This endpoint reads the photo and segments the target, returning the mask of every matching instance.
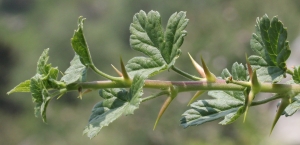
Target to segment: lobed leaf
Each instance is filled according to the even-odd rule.
[[[225,117],[223,121],[219,122],[222,124],[227,124],[232,122],[238,118],[243,112],[239,111],[242,106],[243,108],[244,102],[244,100],[243,93],[239,91],[210,91],[209,90],[208,95],[216,99],[204,100],[199,100],[196,102],[191,104],[191,109],[190,109],[185,112],[184,111],[183,117],[181,120],[181,125],[185,128],[189,126],[200,125],[204,123]]]
[[[165,33],[161,25],[161,18],[159,13],[155,11],[150,11],[147,15],[143,10],[133,16],[133,22],[130,26],[130,30],[131,34],[130,39],[130,43],[131,47],[135,50],[143,53],[147,57],[135,57],[128,61],[126,68],[130,76],[133,76],[138,73],[142,73],[148,76],[152,76],[171,67],[179,56],[181,52],[179,48],[180,48],[186,35],[185,27],[187,26],[188,20],[185,18],[186,16],[185,12],[174,13],[170,18],[167,25]]]
[[[141,95],[143,94],[142,89],[144,84],[145,76],[141,75],[142,74],[138,74],[133,78],[132,87],[131,85],[129,92],[124,89],[118,89],[120,88],[112,89],[108,89],[100,90],[99,95],[104,98],[104,100],[98,103],[93,107],[91,116],[90,117],[89,122],[84,131],[83,130],[83,134],[87,134],[88,137],[91,138],[95,137],[100,131],[102,127],[107,126],[112,122],[121,116],[122,114],[125,115],[133,114],[134,110],[138,108],[141,101]]]
[[[256,33],[253,34],[250,43],[252,50],[256,52],[259,55],[253,55],[249,57],[249,61],[252,67],[257,70],[258,77],[260,81],[277,82],[281,80],[284,77],[287,70],[286,61],[291,53],[287,39],[287,29],[283,25],[281,21],[279,21],[277,17],[272,17],[271,23],[267,15],[264,15],[261,19],[258,18],[255,26],[256,28]]]
[[[247,75],[248,77],[247,72],[243,64],[238,64],[236,61],[232,66],[231,74],[227,68],[226,68],[222,71],[221,76],[224,80],[225,79],[232,76],[233,79],[236,80],[245,81],[249,78],[247,78]]]
[[[183,117],[181,120],[181,125],[186,128],[186,127],[191,126],[200,125],[207,122],[219,119],[224,117],[224,119],[219,123],[223,125],[229,124],[235,121],[238,117],[244,113],[245,109],[245,99],[243,91],[208,91],[208,95],[215,99],[199,100],[196,102],[191,104],[191,108],[183,113]],[[236,80],[243,80],[241,81],[247,80],[247,73],[244,66],[242,64],[234,63],[232,67],[232,76],[228,70],[229,69],[224,69],[221,74],[222,78],[232,77]]]
[[[77,81],[82,81],[83,78],[84,80],[85,73],[86,75],[87,67],[81,63],[79,55],[75,54],[75,56],[74,57],[70,63],[70,67],[65,71],[65,75],[61,78],[61,81],[64,81],[67,85],[73,83]]]

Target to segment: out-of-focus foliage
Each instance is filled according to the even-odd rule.
[[[95,103],[99,101],[97,91],[85,96],[82,101],[77,98],[77,94],[70,93],[59,100],[53,99],[48,110],[48,124],[44,124],[40,119],[34,119],[31,100],[25,97],[30,95],[16,94],[7,97],[6,92],[20,81],[29,78],[34,73],[39,54],[46,48],[50,47],[51,51],[49,55],[53,67],[58,66],[60,70],[65,70],[74,55],[70,43],[70,39],[73,34],[73,30],[77,28],[76,23],[78,16],[83,16],[90,20],[85,23],[85,37],[88,42],[95,65],[106,73],[114,71],[109,64],[119,65],[119,58],[112,59],[111,55],[122,55],[123,60],[127,61],[138,53],[130,49],[129,40],[129,26],[135,13],[141,10],[147,11],[156,10],[160,12],[163,26],[167,25],[167,18],[174,12],[185,11],[190,21],[186,29],[188,33],[182,46],[182,55],[177,64],[180,68],[195,74],[192,65],[187,65],[189,61],[187,52],[194,54],[196,61],[200,61],[200,55],[212,66],[211,71],[217,74],[221,74],[221,70],[236,61],[245,62],[243,53],[253,54],[250,50],[250,40],[254,27],[254,19],[266,13],[271,16],[276,15],[284,22],[289,34],[288,39],[293,40],[298,34],[300,29],[299,20],[294,18],[300,15],[300,1],[275,1],[267,0],[262,2],[258,0],[246,1],[208,1],[202,0],[172,1],[163,1],[155,0],[151,1],[137,0],[118,1],[114,0],[106,1],[88,0],[84,1],[76,0],[71,1],[63,0],[1,0],[0,5],[0,119],[0,144],[49,144],[53,145],[74,144],[133,144],[184,144],[188,145],[211,144],[268,144],[282,144],[281,140],[273,136],[269,137],[264,136],[270,131],[263,128],[271,122],[272,116],[268,121],[264,118],[251,118],[251,113],[260,114],[255,116],[263,116],[270,115],[265,112],[258,112],[254,109],[250,112],[246,122],[242,125],[242,120],[238,119],[236,124],[225,126],[218,126],[215,122],[202,126],[187,129],[183,129],[178,125],[180,116],[186,109],[185,105],[193,94],[181,94],[187,97],[177,97],[170,106],[168,111],[164,114],[163,119],[153,132],[152,128],[159,108],[164,98],[158,99],[154,102],[147,102],[131,117],[118,120],[92,140],[81,135],[82,130],[87,124],[90,111]],[[185,79],[173,74],[166,74],[155,77],[161,79],[168,77],[175,79]],[[104,79],[90,76],[86,80],[97,79]],[[156,102],[158,106],[153,106]],[[123,130],[118,130],[122,126]],[[15,104],[24,104],[19,106]]]

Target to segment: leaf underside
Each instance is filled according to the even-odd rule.
[[[273,83],[281,81],[281,79],[285,77],[285,74],[287,69],[286,62],[291,52],[287,38],[287,29],[283,25],[281,21],[280,22],[276,16],[270,21],[267,15],[264,15],[261,19],[258,18],[255,26],[256,28],[256,33],[253,34],[250,43],[252,50],[256,52],[258,55],[253,55],[249,57],[249,61],[252,67],[257,70],[258,79],[263,82],[273,82]]]
[[[142,89],[144,84],[145,76],[138,74],[137,73],[133,79],[132,86],[131,85],[129,92],[124,89],[118,89],[120,88],[112,89],[104,89],[99,91],[100,96],[105,99],[104,100],[98,103],[93,107],[91,116],[90,117],[89,122],[84,131],[83,130],[83,134],[87,134],[88,137],[91,138],[95,137],[100,131],[102,127],[107,126],[122,115],[126,115],[133,114],[134,110],[138,108],[141,101],[141,97],[143,93]]]
[[[300,109],[300,94],[299,94],[293,98],[293,102],[286,107],[282,115],[285,115],[286,117],[291,116],[295,113]]]
[[[81,81],[79,82],[85,81],[85,76],[87,69],[87,67],[81,63],[80,58],[80,56],[76,54],[75,55],[74,57],[70,63],[70,67],[65,71],[65,75],[61,78],[61,81],[64,81],[67,85],[73,83],[77,81]]]
[[[207,122],[219,119],[224,117],[224,119],[219,123],[223,125],[229,124],[235,121],[240,115],[244,113],[245,109],[244,102],[245,104],[245,99],[243,91],[208,91],[208,95],[215,99],[202,100],[198,100],[197,102],[191,104],[191,109],[190,109],[183,113],[183,117],[181,120],[181,125],[185,128],[191,126],[200,125]],[[227,69],[223,70],[221,75],[223,79],[231,76],[236,80],[240,80],[245,81],[247,78],[247,74],[245,68],[242,64],[234,63],[232,67],[232,76],[230,73]]]

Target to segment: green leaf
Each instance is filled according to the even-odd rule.
[[[78,24],[78,28],[79,29],[75,30],[72,40],[71,38],[71,43],[74,51],[80,56],[80,60],[83,65],[88,66],[94,65],[93,64],[89,50],[85,38],[83,34],[83,25],[85,18],[81,17],[79,17]]]
[[[300,82],[300,66],[296,66],[294,69],[294,73],[293,73],[292,77],[295,83],[299,84]]]
[[[49,103],[52,98],[52,97],[46,89],[43,89],[42,91],[42,95],[43,101],[40,106],[40,111],[43,121],[43,122],[47,122],[46,113],[47,107]]]
[[[58,89],[65,86],[66,85],[62,82],[56,81],[56,78],[57,80],[59,70],[57,68],[51,67],[45,76],[45,74],[42,74],[43,77],[41,78],[43,82],[43,86],[44,84],[46,88],[49,89],[49,88]]]
[[[253,34],[250,43],[252,50],[256,52],[259,55],[253,55],[249,57],[249,61],[253,69],[257,69],[257,72],[259,80],[264,82],[266,81],[274,83],[280,81],[284,77],[287,70],[286,62],[291,52],[287,38],[287,29],[283,25],[281,21],[280,22],[276,16],[270,21],[267,15],[262,16],[264,17],[257,19],[257,24],[255,25],[256,29],[256,33]]]
[[[236,61],[232,66],[232,71],[231,69],[232,75],[226,67],[221,73],[221,77],[224,79],[229,78],[227,77],[231,77],[234,79],[232,80],[246,81],[250,78],[247,78],[248,75],[246,70],[243,64],[238,64]]]
[[[232,123],[245,112],[245,106],[241,106],[243,107],[239,107],[237,111],[227,114],[221,122],[219,122],[219,124],[224,125],[226,125]]]
[[[284,113],[283,113],[286,117],[291,116],[295,113],[300,109],[300,94],[299,94],[293,98],[293,102],[286,107]]]
[[[183,113],[183,117],[181,120],[181,125],[184,127],[199,125],[207,122],[219,119],[225,117],[219,124],[225,125],[234,122],[238,117],[244,113],[245,109],[244,105],[245,103],[245,97],[243,91],[209,91],[207,94],[215,99],[199,100],[196,102],[191,104],[191,109],[190,109]],[[234,63],[232,67],[232,76],[227,69],[223,70],[221,75],[224,79],[231,76],[236,80],[240,80],[243,81],[247,80],[247,73],[244,66],[242,64]]]
[[[32,97],[33,103],[36,103],[36,106],[34,107],[35,113],[35,115],[37,118],[40,113],[40,107],[43,101],[42,92],[44,86],[43,85],[41,79],[41,75],[37,74],[35,76],[31,78],[30,83],[30,90]]]
[[[37,74],[30,79],[30,90],[32,97],[33,103],[37,103],[36,104],[34,108],[36,117],[37,116],[41,115],[44,122],[46,122],[46,108],[49,102],[54,96],[63,94],[63,92],[59,92],[58,90],[65,88],[65,83],[57,80],[59,70],[55,67],[51,67],[51,64],[48,64],[47,62],[49,58],[48,53],[49,49],[45,49],[39,59],[37,65]],[[47,91],[50,89],[56,89],[52,91],[55,92],[52,94]]]
[[[34,108],[35,112],[35,116],[37,117],[40,115],[42,116],[43,122],[47,122],[46,117],[46,111],[49,101],[55,96],[51,96],[48,91],[44,84],[45,82],[41,80],[41,75],[38,74],[31,78],[30,90],[32,95],[32,99],[35,104],[36,102],[36,106]]]
[[[79,55],[75,54],[75,55],[72,61],[70,62],[71,66],[65,71],[65,75],[61,78],[61,81],[64,81],[67,85],[73,83],[77,81],[81,81],[84,77],[85,78],[86,73],[87,69],[87,67],[81,63]]]
[[[191,109],[190,109],[185,112],[184,111],[183,117],[181,120],[181,125],[186,128],[186,127],[191,126],[198,125],[224,117],[226,118],[224,120],[219,123],[223,124],[230,123],[237,119],[243,112],[239,113],[236,113],[244,104],[244,97],[243,92],[237,91],[210,91],[209,90],[208,95],[216,99],[204,100],[199,100],[196,102],[191,104]],[[237,114],[234,118],[232,114],[233,113]]]
[[[27,80],[23,82],[18,85],[8,92],[7,93],[9,96],[11,93],[18,92],[30,92],[30,80]]]
[[[143,93],[142,90],[144,84],[145,76],[141,75],[142,74],[137,74],[133,79],[132,86],[131,86],[129,91],[127,91],[123,89],[115,88],[117,89],[108,89],[100,90],[100,93],[99,91],[100,96],[104,98],[104,100],[103,101],[98,103],[93,107],[91,116],[90,117],[89,122],[84,131],[83,130],[83,134],[87,134],[88,137],[91,138],[95,137],[100,131],[102,127],[107,126],[112,122],[121,116],[122,114],[125,115],[133,114],[134,110],[138,108],[141,101],[141,97]]]
[[[40,74],[48,74],[48,72],[51,66],[49,65],[51,64],[47,64],[47,62],[49,58],[48,54],[49,50],[49,48],[48,48],[44,50],[39,59],[37,63],[37,73]]]
[[[185,12],[174,13],[169,19],[165,33],[161,25],[161,18],[159,13],[155,11],[150,11],[147,15],[144,11],[140,11],[140,12],[134,15],[133,22],[130,26],[130,30],[131,34],[130,39],[130,44],[133,49],[137,51],[141,52],[148,57],[135,57],[128,61],[126,68],[130,76],[134,76],[134,74],[141,73],[145,74],[148,76],[152,76],[171,67],[179,56],[181,52],[180,48],[186,35],[185,27],[187,26],[188,20],[185,18],[186,16]]]
[[[186,27],[188,23],[188,19],[184,18],[186,17],[186,13],[181,11],[182,12],[176,13],[175,13],[169,18],[166,30],[164,34],[165,38],[165,48],[162,48],[161,50],[161,54],[162,52],[164,58],[167,63],[172,63],[177,56],[178,58],[178,54],[180,54],[180,49],[179,49],[183,43],[185,37],[187,33],[185,30]]]

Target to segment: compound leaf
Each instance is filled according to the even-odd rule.
[[[85,78],[84,77],[86,73],[87,69],[87,67],[81,63],[79,55],[75,54],[75,55],[71,62],[70,63],[70,67],[65,71],[65,75],[61,78],[61,81],[64,81],[67,85],[73,83],[77,81],[80,81]]]
[[[266,81],[274,83],[280,81],[284,77],[287,70],[286,62],[291,52],[287,38],[287,29],[283,25],[281,21],[279,21],[277,17],[273,17],[271,22],[266,14],[261,19],[257,18],[257,22],[255,26],[256,28],[256,33],[253,34],[250,43],[252,50],[256,52],[259,55],[253,55],[249,57],[249,61],[251,65],[254,69],[257,69],[257,73],[259,80],[264,82]]]
[[[126,68],[129,74],[129,75],[133,76],[137,73],[142,73],[148,76],[152,76],[171,67],[179,56],[181,52],[179,49],[183,42],[183,39],[186,34],[185,27],[187,26],[188,20],[185,18],[186,16],[185,12],[174,13],[170,18],[167,25],[166,31],[164,33],[161,24],[161,18],[159,13],[155,11],[150,11],[147,15],[144,11],[140,11],[140,12],[134,15],[133,22],[130,26],[130,30],[131,34],[130,39],[130,44],[133,49],[137,51],[141,52],[148,57],[135,57],[128,61]]]
[[[184,127],[199,125],[203,124],[203,123],[219,119],[223,117],[225,118],[219,124],[225,125],[234,122],[240,115],[244,113],[245,109],[244,105],[245,103],[245,99],[243,91],[209,91],[207,94],[215,99],[199,100],[196,102],[191,104],[191,109],[190,109],[183,113],[183,117],[181,120],[181,125]],[[245,81],[247,78],[247,74],[245,68],[242,64],[234,63],[232,67],[232,76],[230,73],[227,69],[224,69],[221,74],[222,78],[232,77],[232,79]]]
[[[99,95],[104,98],[104,100],[98,103],[93,107],[91,116],[90,117],[89,122],[88,124],[83,132],[85,135],[86,133],[89,138],[92,138],[96,136],[104,126],[107,126],[112,122],[121,116],[122,114],[125,115],[133,114],[134,110],[138,108],[141,101],[141,95],[143,94],[142,90],[144,83],[145,78],[142,74],[138,74],[133,78],[132,87],[131,85],[129,92],[124,89],[118,89],[120,88],[112,89],[108,89],[100,90]]]

